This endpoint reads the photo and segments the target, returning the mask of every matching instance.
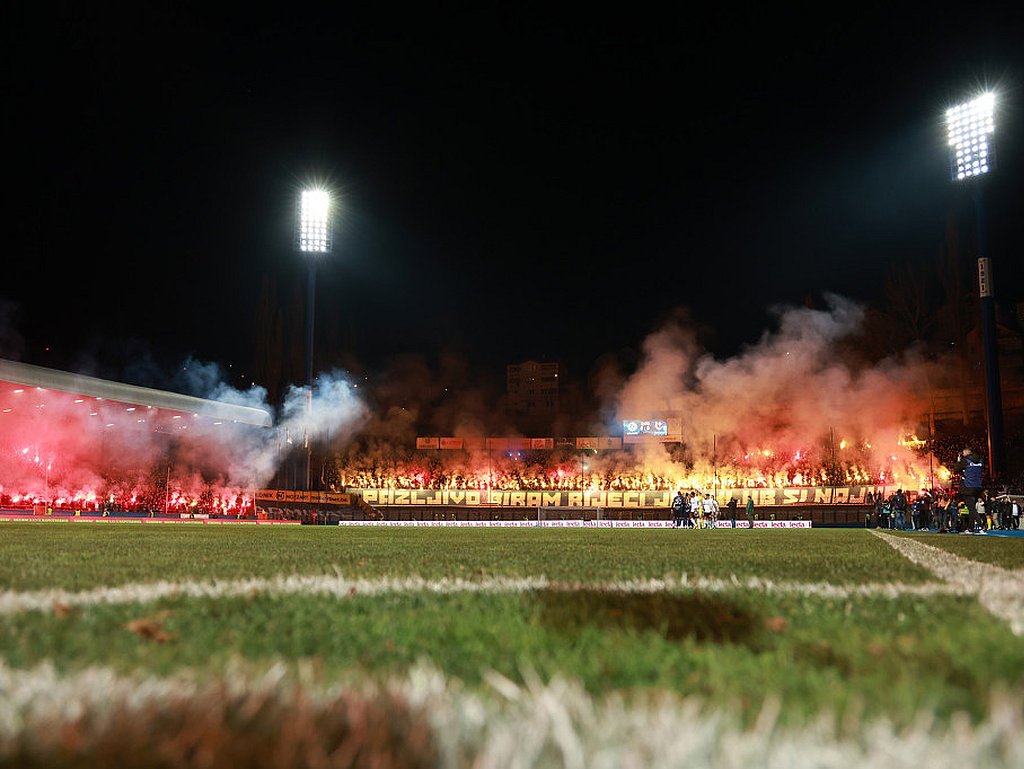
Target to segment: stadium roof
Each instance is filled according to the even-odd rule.
[[[272,427],[272,415],[264,409],[196,397],[46,368],[24,363],[0,359],[0,401],[6,405],[13,395],[21,393],[22,387],[33,387],[39,392],[53,392],[126,404],[130,407],[145,407],[209,418],[218,421],[228,421],[265,427]]]

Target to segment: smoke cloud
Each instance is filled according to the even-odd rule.
[[[332,472],[328,482],[343,486],[566,488],[646,488],[889,482],[913,487],[927,476],[928,460],[903,442],[926,411],[928,381],[937,379],[933,366],[912,353],[871,362],[852,352],[865,320],[864,308],[842,297],[830,296],[824,309],[777,307],[774,328],[733,357],[719,359],[701,347],[694,325],[681,310],[643,340],[636,369],[626,373],[613,364],[595,371],[589,380],[601,398],[592,408],[591,435],[619,435],[623,419],[668,418],[679,427],[681,442],[632,444],[621,451],[579,451],[552,428],[554,451],[416,451],[417,435],[475,438],[518,435],[504,409],[502,385],[455,354],[443,354],[433,366],[420,356],[398,356],[389,370],[357,383],[340,370],[320,373],[312,389],[289,387],[270,428],[25,388],[0,393],[0,495],[72,496],[90,491],[144,502],[158,509],[167,496],[236,496],[265,485],[312,440]],[[273,412],[263,388],[234,389],[218,365],[191,359],[180,366],[167,388],[200,398]]]
[[[319,375],[310,395],[304,387],[289,390],[273,429],[203,414],[176,413],[134,404],[27,386],[5,385],[0,397],[0,496],[86,502],[112,497],[118,502],[162,507],[167,498],[236,497],[246,490],[265,485],[274,475],[294,447],[303,443],[306,435],[319,444],[344,444],[366,418],[366,408],[344,372],[333,371]],[[227,384],[220,366],[191,359],[180,366],[171,384],[175,392],[273,413],[262,387],[240,390]]]
[[[657,444],[645,451],[645,461],[662,469],[680,460],[706,473],[715,465],[750,462],[755,455],[757,466],[791,470],[842,460],[836,451],[858,452],[857,464],[879,467],[920,463],[918,455],[900,446],[900,439],[915,430],[917,418],[925,411],[926,364],[910,355],[866,365],[843,353],[843,343],[860,333],[864,319],[864,309],[847,299],[831,295],[826,309],[777,308],[778,329],[764,333],[759,341],[732,358],[719,360],[699,348],[693,331],[677,319],[650,335],[643,344],[643,361],[616,396],[614,412],[617,419],[672,416],[680,419],[686,455],[671,457]]]

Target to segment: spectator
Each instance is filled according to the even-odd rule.
[[[960,493],[969,508],[973,510],[982,494],[982,484],[983,464],[981,458],[969,448],[964,448],[955,468],[961,477],[961,486]]]
[[[676,528],[680,527],[688,509],[688,506],[681,490],[677,490],[676,494],[672,501],[672,507],[673,523]]]

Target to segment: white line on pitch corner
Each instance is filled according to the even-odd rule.
[[[927,569],[934,575],[965,594],[975,595],[983,606],[994,615],[1009,622],[1012,632],[1017,635],[1024,635],[1024,570],[1012,570],[993,565],[970,560],[911,538],[901,537],[872,530],[874,534],[882,539],[911,561]]]

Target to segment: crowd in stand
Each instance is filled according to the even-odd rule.
[[[956,492],[947,493],[936,490],[924,493],[911,502],[901,488],[888,498],[877,497],[866,521],[866,526],[886,529],[949,532],[967,532],[978,533],[989,530],[1021,530],[1023,522],[1021,514],[1022,496],[1005,493],[996,495],[987,490],[976,497]]]

